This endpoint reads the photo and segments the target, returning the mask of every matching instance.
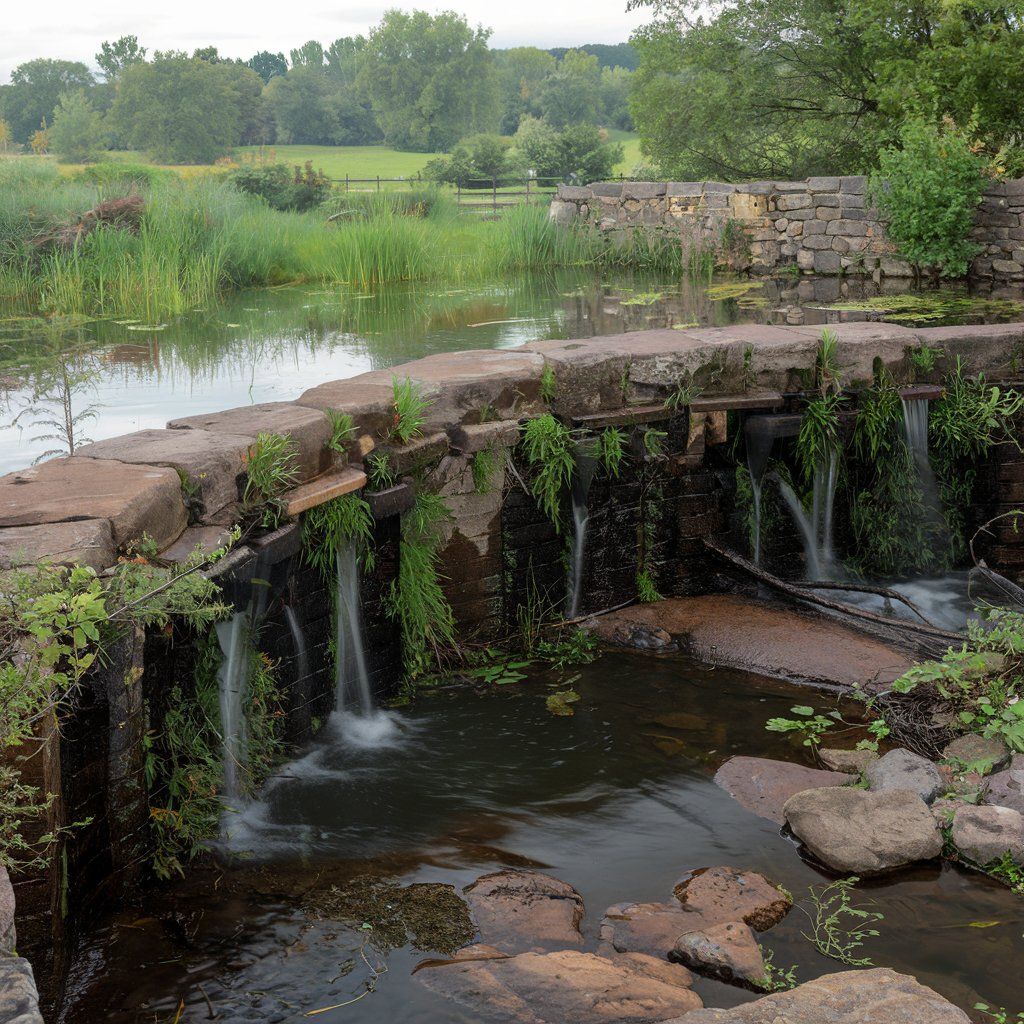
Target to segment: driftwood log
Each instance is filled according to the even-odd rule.
[[[951,646],[960,646],[965,638],[963,634],[944,630],[925,622],[917,622],[880,614],[814,593],[815,583],[799,584],[782,580],[713,540],[706,537],[704,544],[709,551],[753,579],[790,598],[845,617],[853,625],[918,652],[939,658]],[[921,614],[910,602],[893,592],[886,593],[885,588],[865,588],[867,592],[898,597],[916,613]],[[861,589],[852,585],[844,585],[842,589]]]
[[[134,193],[128,196],[104,201],[75,220],[49,229],[32,239],[32,247],[39,252],[47,252],[59,249],[70,250],[83,238],[102,225],[138,233],[145,210],[145,201],[141,195]]]

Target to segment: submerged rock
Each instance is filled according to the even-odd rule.
[[[1003,766],[1009,758],[1009,751],[1004,741],[998,737],[985,737],[975,734],[968,734],[956,738],[943,749],[943,759],[958,764],[973,766],[984,774]]]
[[[462,890],[481,942],[509,954],[530,950],[563,948],[582,944],[583,939],[579,927],[585,910],[582,896],[570,885],[541,872],[506,870],[484,875]]]
[[[942,837],[931,811],[918,794],[905,789],[874,792],[851,788],[832,788],[802,792],[791,798],[785,806],[785,818],[791,829],[815,858],[837,871],[864,874],[878,873],[918,861],[938,857],[942,849]]]
[[[937,768],[932,762],[921,756],[904,749],[897,749],[891,751],[870,765],[864,773],[872,792],[906,790],[916,793],[927,803],[931,803],[943,790],[943,781]]]
[[[678,904],[660,903],[621,903],[608,908],[601,922],[600,934],[603,944],[618,952],[639,952],[663,958],[673,949],[679,936],[686,932],[701,928],[709,923],[701,915],[686,909]]]
[[[784,918],[792,906],[792,899],[773,885],[759,873],[738,871],[730,867],[719,866],[699,870],[677,883],[674,889],[675,896],[688,911],[699,913],[705,920],[718,922],[741,921],[757,931],[768,930]]]
[[[428,961],[416,970],[416,978],[433,991],[467,1007],[487,1020],[528,1024],[643,1024],[674,1019],[701,1006],[701,999],[689,989],[689,972],[668,973],[672,965],[648,963],[648,958],[624,957],[614,959],[570,949],[544,953],[527,952],[507,957],[491,947],[472,946],[447,961]]]
[[[792,990],[773,994],[744,1005],[727,1009],[703,1009],[685,1015],[672,1024],[969,1024],[969,1019],[964,1012],[913,978],[884,967],[869,970],[849,971],[827,975],[801,985]]]
[[[760,947],[749,926],[739,921],[710,926],[704,930],[685,933],[678,938],[670,955],[671,958],[704,975],[726,982],[757,988],[763,983],[766,971]]]
[[[952,841],[962,855],[975,864],[983,866],[1000,859],[1008,853],[1016,863],[1024,863],[1024,816],[1011,808],[1000,806],[976,806],[964,804],[955,809],[951,834]]]
[[[874,751],[857,749],[822,748],[817,752],[821,760],[828,768],[837,771],[858,774],[862,774],[870,764],[877,760],[879,755]]]
[[[734,756],[724,763],[715,775],[715,781],[743,806],[754,813],[779,823],[783,822],[783,807],[790,798],[798,793],[822,787],[837,787],[856,781],[856,775],[822,770],[770,759],[744,756]]]

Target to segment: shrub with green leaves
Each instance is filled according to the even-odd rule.
[[[559,533],[562,529],[562,517],[561,502],[563,494],[570,485],[575,468],[575,457],[570,430],[549,413],[527,422],[523,427],[522,446],[532,472],[531,491],[543,511],[554,525]]]
[[[974,216],[984,191],[984,158],[973,151],[968,133],[947,120],[937,125],[918,118],[906,121],[901,133],[900,146],[883,149],[879,155],[878,170],[871,178],[869,190],[872,201],[887,222],[886,233],[904,258],[919,268],[951,277],[963,276],[980,247],[969,238]]]

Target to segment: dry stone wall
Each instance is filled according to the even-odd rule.
[[[886,237],[885,222],[870,204],[865,176],[826,176],[797,181],[763,181],[737,185],[717,182],[600,182],[585,186],[561,185],[551,205],[551,217],[559,223],[587,223],[604,232],[629,232],[637,229],[678,235],[693,248],[713,247],[736,269],[768,274],[793,267],[806,274],[870,275],[875,278],[913,276],[913,268]],[[1024,178],[990,185],[978,210],[973,236],[982,249],[971,269],[972,278],[1003,283],[1024,281]]]

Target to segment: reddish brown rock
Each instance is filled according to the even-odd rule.
[[[100,441],[80,448],[76,455],[84,458],[111,459],[125,463],[168,466],[186,475],[189,487],[193,489],[200,505],[200,513],[211,515],[239,499],[239,479],[244,472],[245,459],[253,439],[247,436],[203,430],[165,430],[151,429]]]
[[[749,926],[739,921],[709,926],[704,930],[685,933],[678,938],[670,955],[672,959],[701,974],[726,982],[756,988],[762,986],[767,974],[759,945]]]
[[[85,520],[109,520],[114,547],[121,548],[147,534],[162,548],[176,539],[187,523],[178,474],[171,468],[129,464],[115,461],[72,457],[54,459],[0,478],[0,527],[37,525]]]
[[[117,560],[109,519],[90,519],[72,522],[0,529],[0,569],[33,565],[45,561],[58,565],[87,565],[99,571],[112,565]]]
[[[529,952],[495,959],[494,951],[472,946],[451,960],[428,963],[414,976],[431,990],[461,1004],[485,1020],[523,1024],[635,1024],[670,1020],[701,1006],[700,998],[685,986],[653,977],[648,964],[636,964],[624,959],[614,961],[596,954],[567,949],[543,954]]]
[[[822,748],[818,752],[821,761],[827,768],[837,771],[855,774],[862,774],[872,762],[878,759],[878,755],[875,751],[858,749]]]
[[[311,479],[331,467],[334,455],[325,447],[331,435],[331,424],[322,412],[289,402],[272,402],[240,407],[224,411],[175,419],[167,425],[172,430],[199,430],[248,438],[254,443],[259,433],[273,433],[290,437],[296,446],[299,482]]]
[[[739,871],[733,868],[721,866],[696,871],[676,884],[674,894],[686,910],[700,914],[705,920],[722,922],[741,921],[758,931],[765,931],[773,927],[786,916],[792,905],[792,899],[778,889],[759,873]]]
[[[462,891],[481,942],[507,953],[578,946],[583,941],[579,926],[584,914],[584,902],[573,886],[540,872],[507,870],[481,876]]]
[[[826,682],[841,686],[888,684],[912,666],[911,660],[904,654],[860,632],[830,620],[783,605],[737,595],[711,595],[698,597],[676,598],[648,605],[635,605],[600,617],[593,629],[605,642],[638,647],[637,637],[668,633],[681,649],[710,664],[721,664],[790,680]]]
[[[737,756],[724,763],[715,776],[715,781],[749,811],[782,824],[784,820],[783,807],[792,796],[805,790],[842,786],[857,780],[855,775],[822,770],[770,759]]]
[[[898,974],[886,967],[868,970],[846,971],[824,976],[803,984],[792,990],[773,994],[744,1005],[726,1009],[702,1009],[682,1016],[672,1024],[970,1024],[967,1015],[940,996],[911,977]]]

